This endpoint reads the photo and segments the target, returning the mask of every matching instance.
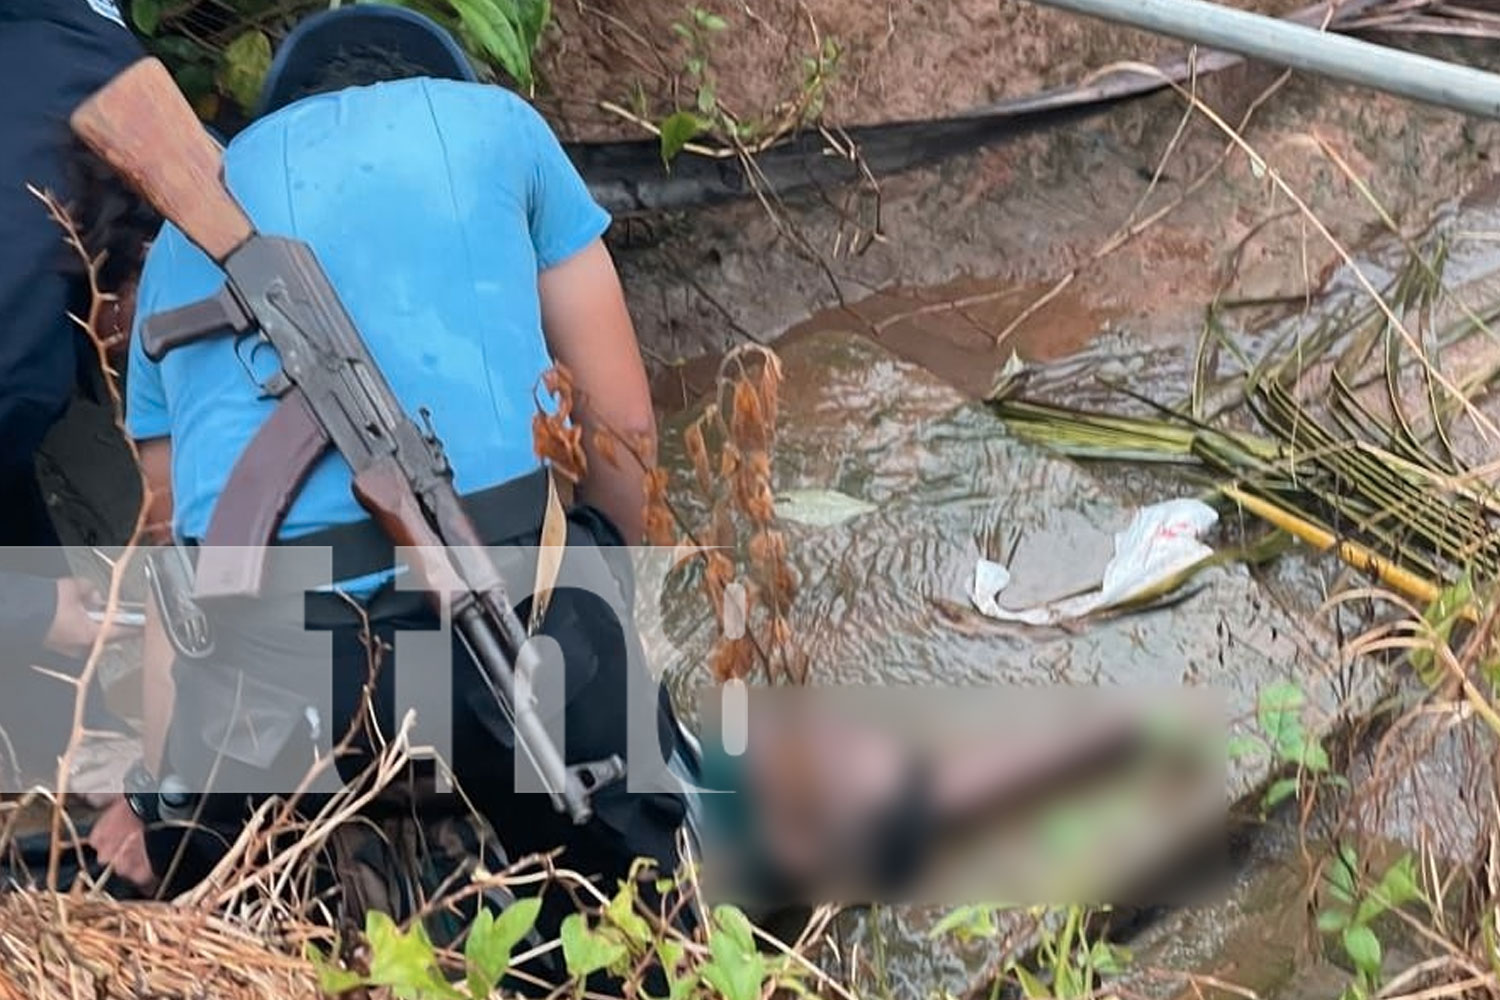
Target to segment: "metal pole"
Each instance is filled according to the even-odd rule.
[[[1199,0],[1033,0],[1044,5],[1121,23],[1134,27],[1401,96],[1486,117],[1500,118],[1500,75],[1463,66]]]

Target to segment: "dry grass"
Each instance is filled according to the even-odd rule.
[[[44,1000],[171,998],[212,997],[228,1000],[287,1000],[318,995],[316,972],[308,961],[277,950],[229,918],[205,910],[155,902],[119,902],[108,898],[50,893],[10,892],[0,895],[0,996]]]

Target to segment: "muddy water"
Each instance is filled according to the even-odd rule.
[[[1320,604],[1347,576],[1336,564],[1296,553],[1253,575],[1241,566],[1217,569],[1197,579],[1189,599],[1172,608],[1065,631],[1042,631],[995,624],[973,612],[967,595],[974,563],[981,556],[1008,562],[1016,576],[1005,603],[1020,606],[1094,585],[1110,552],[1110,538],[1138,504],[1195,492],[1186,479],[1138,469],[1078,465],[1017,443],[975,398],[987,388],[1005,355],[992,338],[1039,290],[971,279],[929,290],[895,289],[798,324],[779,344],[787,372],[774,477],[777,490],[834,490],[873,508],[827,527],[784,521],[802,586],[793,621],[821,683],[1007,684],[1196,684],[1226,690],[1237,719],[1250,714],[1256,691],[1275,680],[1291,678],[1309,690],[1321,725],[1336,705],[1356,715],[1391,685],[1370,666],[1337,661]],[[1244,874],[1224,904],[1187,913],[1150,948],[1152,964],[1194,968],[1286,997],[1335,992],[1347,975],[1309,946],[1294,843],[1282,835]],[[1053,336],[1015,342],[1015,352],[1028,361],[1052,362],[1042,383],[1053,396],[1082,405],[1122,405],[1104,383],[1122,383],[1168,404],[1185,398],[1195,365],[1195,342],[1158,343],[1115,326],[1116,312],[1080,294],[1056,298],[1037,327]],[[927,942],[933,912],[897,908],[850,924],[845,945],[879,966],[895,997],[962,989],[995,954]],[[1500,218],[1492,191],[1442,209],[1419,245],[1447,244],[1446,291],[1428,326],[1448,329],[1467,309],[1488,316],[1500,294]],[[1428,789],[1405,809],[1371,817],[1371,828],[1410,844],[1438,816],[1457,844],[1473,843],[1474,817],[1451,812],[1460,803],[1433,786],[1469,788],[1485,781],[1438,740],[1439,755],[1420,762],[1408,784]],[[1252,314],[1231,316],[1232,332],[1254,357],[1293,349],[1326,322],[1367,304],[1361,284],[1347,267],[1334,274],[1322,293],[1269,324]],[[673,608],[666,664],[685,687],[705,679],[702,666],[715,632],[704,602],[688,600]],[[1495,338],[1478,333],[1446,346],[1440,362],[1453,376],[1494,363]],[[663,435],[679,504],[703,522],[677,436],[691,409]],[[1383,288],[1402,265],[1405,249],[1386,239],[1360,255],[1356,265],[1374,286]],[[1265,775],[1264,764],[1235,768],[1231,795],[1240,793]],[[1239,364],[1221,355],[1212,370],[1229,380]],[[840,328],[853,310],[858,334]]]
[[[929,372],[974,398],[982,398],[992,385],[995,372],[1012,354],[1026,362],[1050,362],[1081,353],[1093,344],[1123,312],[1118,307],[1092,300],[1087,290],[1069,285],[1057,293],[1047,284],[966,278],[929,288],[887,288],[849,306],[829,308],[792,327],[778,343],[787,344],[820,331],[861,331],[887,350]]]
[[[1306,607],[1288,609],[1267,598],[1244,568],[1226,566],[1201,575],[1190,598],[1171,608],[1062,631],[995,624],[972,610],[968,595],[975,563],[982,556],[1009,562],[1016,578],[1005,600],[1017,606],[1095,586],[1111,551],[1111,533],[1125,526],[1134,505],[1105,478],[1008,438],[1000,421],[952,386],[860,335],[822,330],[789,341],[781,354],[786,373],[773,475],[776,490],[831,489],[874,507],[831,527],[782,522],[802,588],[792,614],[794,631],[811,657],[815,683],[951,685],[1211,685],[1227,692],[1238,716],[1247,713],[1259,688],[1276,680],[1317,678],[1329,641]],[[926,940],[938,912],[896,908],[847,926],[848,947],[882,955],[893,996],[924,996],[943,986],[959,992],[986,962],[985,948],[963,949]],[[651,650],[685,692],[708,679],[703,667],[717,630],[705,601],[690,597],[669,603],[667,627],[671,647]],[[674,496],[690,519],[706,520],[679,442],[684,414],[663,434],[664,461],[674,473]],[[1232,779],[1241,791],[1265,776],[1256,766],[1246,766]],[[1181,484],[1154,499],[1194,492]],[[1320,700],[1336,698],[1331,686]]]
[[[1096,586],[1112,550],[1112,533],[1124,527],[1134,508],[1109,482],[1083,467],[1012,440],[989,411],[927,372],[857,335],[828,331],[797,339],[782,352],[787,374],[773,476],[776,490],[830,489],[874,506],[873,510],[831,527],[782,523],[801,584],[793,621],[820,684],[1206,684],[1223,687],[1242,702],[1275,678],[1316,676],[1326,637],[1303,616],[1265,599],[1247,571],[1236,566],[1210,570],[1197,579],[1191,597],[1167,609],[1066,630],[1038,630],[993,622],[972,610],[969,595],[975,564],[982,556],[1008,563],[1015,579],[1004,600],[1017,607]],[[667,667],[676,676],[697,680],[714,629],[702,601],[674,607],[667,631],[680,644]],[[663,445],[682,509],[701,522],[706,515],[694,493],[676,434],[669,428]],[[1181,483],[1152,499],[1194,495],[1193,487]]]

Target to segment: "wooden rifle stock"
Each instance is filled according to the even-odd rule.
[[[136,62],[78,107],[70,118],[71,129],[96,153],[104,159],[162,215],[218,263],[252,236],[253,225],[223,182],[221,149],[200,122],[163,63],[153,57]]]
[[[397,547],[408,547],[418,564],[412,567],[419,579],[435,593],[456,595],[470,588],[458,577],[446,555],[442,540],[433,529],[401,469],[394,459],[384,459],[358,473],[352,484],[353,494],[375,522]]]

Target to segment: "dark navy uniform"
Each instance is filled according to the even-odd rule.
[[[0,4],[0,546],[57,546],[58,539],[35,477],[35,457],[44,436],[67,408],[83,364],[92,357],[83,335],[67,314],[88,310],[88,287],[57,226],[28,185],[50,192],[65,204],[74,200],[69,159],[75,148],[66,119],[83,100],[144,53],[112,0],[3,0]],[[0,572],[0,639],[10,653],[0,667],[0,723],[23,760],[28,757],[20,730],[28,720],[55,719],[66,725],[73,697],[69,687],[31,671],[27,664],[45,659],[40,645],[55,612],[55,577],[68,571],[60,552],[0,559],[0,568],[30,572]],[[45,740],[36,757],[43,765],[58,750]]]
[[[66,119],[83,100],[144,53],[113,0],[7,0],[0,4],[0,545],[55,545],[58,541],[35,480],[34,459],[41,440],[67,407],[87,355],[79,350],[81,333],[67,316],[87,309],[87,289],[43,204],[27,188],[28,184],[52,193],[65,203],[71,202],[69,158],[74,147]]]

